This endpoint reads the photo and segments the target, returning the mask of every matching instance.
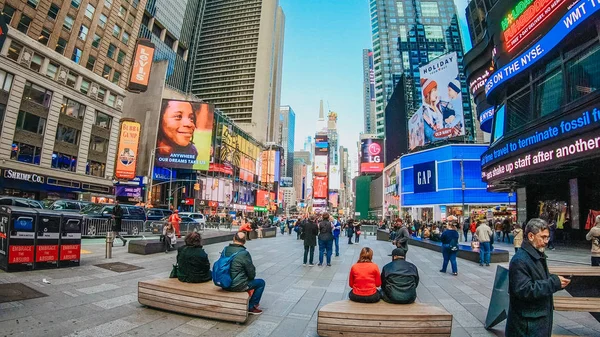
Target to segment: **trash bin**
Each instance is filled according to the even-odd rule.
[[[59,257],[58,268],[78,266],[80,265],[81,244],[82,232],[83,216],[76,213],[68,213],[66,212],[62,214],[61,221],[61,228],[59,246]]]
[[[38,216],[36,224],[35,260],[35,269],[58,268],[59,248],[59,240],[61,220],[61,213],[49,210],[38,210]]]
[[[0,247],[0,268],[8,272],[30,270],[34,269],[35,239],[35,224],[39,213],[34,209],[9,206],[0,206],[0,228],[2,243]]]

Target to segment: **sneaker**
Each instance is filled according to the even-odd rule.
[[[337,257],[339,257],[339,254],[334,255]]]
[[[308,265],[306,264],[308,263],[303,263],[304,266]]]
[[[439,270],[439,272],[444,273],[445,273],[447,272],[443,270]]]
[[[489,267],[491,265],[488,263],[485,265]]]
[[[457,273],[451,273],[455,276],[457,276],[459,274]]]
[[[329,267],[333,266],[331,264],[327,264],[328,268]]]
[[[318,264],[317,266],[321,267],[322,265],[323,264]]]
[[[483,263],[478,264],[481,266],[483,266]]]
[[[314,267],[315,266],[314,263],[311,263],[310,265],[309,263],[309,267]]]
[[[254,315],[258,315],[262,314],[262,310],[261,310],[256,307],[254,307],[248,310],[248,312],[249,314]]]

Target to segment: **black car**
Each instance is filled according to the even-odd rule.
[[[171,210],[165,209],[151,208],[146,210],[146,212],[147,220],[152,221],[157,221],[169,216],[173,213]]]
[[[112,218],[112,212],[115,205],[109,204],[89,204],[80,211],[80,213],[84,214],[84,217],[93,218]],[[146,214],[143,207],[128,205],[121,205],[123,211],[123,215],[122,219],[127,220],[139,220],[146,221]]]
[[[7,196],[0,196],[0,205],[15,206],[28,208],[43,209],[42,205],[39,201],[23,198]]]
[[[48,209],[57,211],[70,212],[79,212],[91,203],[82,201],[74,200],[55,200],[47,206]]]

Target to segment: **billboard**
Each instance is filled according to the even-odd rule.
[[[330,203],[332,208],[337,208],[339,204],[338,200],[339,198],[339,194],[338,192],[330,191],[329,194],[329,203]]]
[[[118,179],[127,179],[127,180],[135,178],[135,174],[138,154],[138,148],[141,131],[141,127],[140,123],[132,121],[123,121],[121,124],[115,172],[115,177]]]
[[[266,183],[273,183],[280,180],[280,151],[276,150],[266,150],[261,153],[261,160],[260,168],[261,182]]]
[[[145,92],[147,89],[152,65],[155,46],[150,40],[143,39],[139,39],[136,44],[135,49],[134,57],[132,61],[131,73],[127,87],[129,91],[140,92]]]
[[[314,173],[317,174],[325,174],[325,176],[328,172],[328,156],[315,156],[314,158],[315,164]]]
[[[379,173],[383,171],[384,167],[384,162],[383,139],[361,139],[361,152],[360,156],[361,160],[360,167],[360,173]]]
[[[269,203],[269,194],[270,196],[270,201],[273,202],[275,201],[275,194],[274,192],[270,192],[263,190],[257,190],[256,205],[257,206],[266,207]]]
[[[329,169],[329,189],[334,190],[338,190],[341,188],[340,169],[339,165],[331,165]]]
[[[375,82],[374,65],[374,61],[373,52],[369,50],[368,54],[369,72],[369,83],[370,101],[375,101]]]
[[[323,176],[315,176],[313,185],[314,197],[316,199],[327,199],[328,197],[328,181],[327,177]]]
[[[160,167],[200,170],[209,170],[214,116],[214,107],[207,103],[173,100],[163,100],[160,115],[157,138],[155,166]]]
[[[281,187],[293,187],[293,178],[291,177],[281,177],[280,186]]]
[[[411,118],[408,123],[409,133],[409,149],[413,150],[417,147],[454,137],[465,135],[461,84],[458,67],[457,54],[453,52],[445,55],[420,68],[422,105]]]
[[[221,143],[217,148],[219,160],[223,163],[240,168],[239,179],[249,182],[253,182],[256,174],[257,165],[256,163],[260,155],[260,149],[250,141],[242,137],[242,135],[236,134],[234,130],[229,126],[224,126],[220,129]]]
[[[413,178],[414,194],[418,193],[433,192],[437,191],[437,165],[435,161],[424,162],[426,163],[413,164]]]

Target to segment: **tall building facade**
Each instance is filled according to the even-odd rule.
[[[120,125],[132,58],[146,1],[63,1],[1,0],[0,5],[9,28],[6,40],[0,54],[0,118],[1,124],[0,145],[0,166],[3,170],[0,180],[0,193],[39,199],[78,198],[83,192],[94,201],[105,202],[109,199],[93,199],[97,197],[110,198],[113,194],[113,179]]]
[[[279,132],[278,143],[284,148],[284,158],[285,158],[282,176],[289,177],[293,177],[294,154],[295,138],[295,113],[289,105],[280,107],[279,124]]]
[[[468,4],[466,8],[466,19],[469,30],[470,38],[473,46],[477,45],[477,44],[483,40],[487,29],[486,24],[487,26],[486,19],[487,15],[491,9],[499,0],[471,0]]]
[[[197,42],[205,0],[152,0],[147,2],[140,29],[139,37],[151,40],[156,46],[154,61],[168,60],[166,83],[172,87],[184,92],[188,91],[188,60],[191,55],[190,51]]]
[[[304,201],[306,193],[307,173],[307,168],[310,164],[299,158],[295,158],[293,166],[293,186],[297,200]]]
[[[376,127],[374,133],[383,138],[385,131],[385,108],[403,74],[407,88],[405,93],[408,114],[407,118],[411,117],[421,104],[421,89],[419,67],[449,52],[457,51],[459,66],[459,73],[463,73],[463,48],[454,0],[370,0],[375,81],[376,104],[375,119]],[[463,93],[465,128],[473,137],[473,125],[470,101],[467,91]],[[464,77],[460,79],[462,87],[466,88],[466,81]]]
[[[363,91],[364,107],[363,111],[364,115],[364,133],[370,133],[375,132],[375,79],[374,70],[373,51],[370,49],[363,49]]]
[[[339,137],[337,127],[337,122],[338,116],[336,112],[330,111],[328,114],[328,123],[327,121],[328,126],[327,131],[329,146],[329,165],[339,165],[339,156],[338,147]]]
[[[274,141],[274,136],[280,104],[279,100],[280,94],[285,18],[277,0],[241,0],[237,1],[217,0],[206,0],[206,4],[203,12],[198,44],[194,51],[191,69],[191,92],[205,101],[215,104],[216,108],[261,142]]]

